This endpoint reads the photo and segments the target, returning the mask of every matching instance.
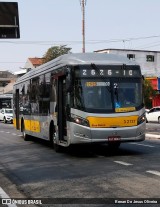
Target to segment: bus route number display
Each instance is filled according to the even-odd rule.
[[[110,82],[86,82],[85,85],[87,87],[94,87],[98,86],[103,87],[107,87],[108,86],[109,87],[110,86]]]
[[[140,77],[140,73],[139,70],[125,69],[105,69],[107,70],[103,69],[96,70],[94,69],[81,69],[80,72],[80,76],[83,77]]]

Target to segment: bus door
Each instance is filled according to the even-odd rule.
[[[19,89],[16,89],[16,93],[15,102],[15,109],[16,123],[16,129],[19,129],[20,128],[19,123]]]
[[[57,119],[58,129],[58,133],[59,141],[65,141],[67,136],[67,130],[66,113],[66,87],[65,76],[59,76],[58,78],[57,99],[57,109],[58,115]]]

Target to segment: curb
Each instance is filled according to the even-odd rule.
[[[145,138],[152,139],[152,138],[156,139],[160,139],[160,134],[147,134],[149,133],[145,134]]]

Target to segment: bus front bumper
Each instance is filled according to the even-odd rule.
[[[98,143],[114,141],[125,142],[130,142],[141,141],[145,140],[145,137],[146,123],[143,123],[137,126],[131,127],[110,128],[92,128],[86,127],[72,123],[73,125],[72,127],[73,131],[71,131],[70,138],[70,144],[89,143],[100,142]]]

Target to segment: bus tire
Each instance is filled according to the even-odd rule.
[[[62,146],[58,145],[59,144],[54,143],[54,148],[57,153],[58,153],[62,152]]]
[[[49,143],[50,147],[54,148],[54,134],[55,132],[53,123],[50,124],[49,137]]]
[[[29,135],[27,135],[25,131],[25,126],[23,121],[21,125],[21,129],[22,135],[24,140],[27,141],[29,140]]]

